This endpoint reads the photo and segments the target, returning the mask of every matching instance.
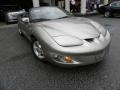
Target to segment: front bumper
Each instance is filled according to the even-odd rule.
[[[109,46],[107,47],[103,50],[95,52],[83,54],[56,54],[51,52],[50,57],[50,59],[51,57],[50,62],[58,66],[65,67],[73,67],[87,65],[96,63],[101,61],[104,60],[104,59],[109,52]],[[67,55],[72,56],[73,59],[71,63],[68,63],[64,61],[64,56]]]

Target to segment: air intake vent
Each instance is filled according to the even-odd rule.
[[[84,40],[88,41],[86,42],[93,42],[93,38],[89,38]]]

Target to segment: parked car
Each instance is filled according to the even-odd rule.
[[[5,21],[5,12],[9,11],[9,10],[11,6],[12,5],[0,5],[0,21]]]
[[[79,17],[75,17],[68,14],[64,11],[56,7],[41,7],[37,8],[34,8],[30,9],[29,13],[23,14],[19,16],[18,23],[18,30],[20,35],[24,35],[27,39],[31,41],[32,45],[32,49],[34,54],[38,59],[42,61],[46,61],[46,60],[57,65],[63,66],[66,67],[70,67],[84,65],[92,64],[100,61],[104,59],[108,52],[111,39],[110,34],[103,26],[96,22],[86,18]]]
[[[101,13],[104,14],[105,17],[111,17],[116,15],[120,15],[120,1],[114,1],[104,6],[102,6],[97,10]]]
[[[17,22],[18,15],[23,14],[21,13],[25,13],[25,10],[23,9],[21,10],[15,10],[6,12],[5,17],[6,24],[7,23]]]
[[[16,5],[0,5],[0,19],[1,21],[5,21],[7,23],[16,22],[17,20],[17,16],[20,14],[24,13],[26,11],[20,7]]]

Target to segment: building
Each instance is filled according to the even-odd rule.
[[[35,7],[39,7],[41,2],[43,2],[48,3],[48,4],[53,6],[57,6],[61,8],[66,8],[64,9],[70,12],[70,0],[32,0],[34,8]],[[85,13],[86,15],[86,13],[89,8],[90,4],[92,4],[92,2],[95,3],[96,3],[97,0],[76,0],[79,1],[80,4],[78,8],[80,9],[80,11],[79,9],[80,13],[84,15]],[[100,0],[100,3],[104,4],[104,5],[108,4],[109,0]],[[88,3],[86,2],[90,2],[91,3]],[[95,5],[94,6],[95,8]],[[99,1],[99,0],[98,0],[98,1]]]
[[[70,0],[26,0],[28,1],[22,0],[0,0],[0,7],[2,8],[3,5],[17,5],[21,7],[22,8],[23,8],[27,10],[32,7],[46,6],[50,5],[51,6],[57,6],[61,8],[63,8],[68,11],[70,12],[71,9],[70,8],[71,4],[70,6]],[[92,4],[92,2],[96,2],[98,0],[77,0],[79,4],[77,8],[78,8],[79,13],[84,14],[82,15],[86,14],[87,10],[88,12],[90,8],[90,4]],[[109,0],[100,0],[100,2],[104,4],[104,5],[107,4]],[[90,3],[87,3],[88,2]]]

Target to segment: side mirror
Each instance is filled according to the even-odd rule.
[[[25,17],[21,19],[23,20],[22,21],[25,23],[29,23],[29,18]]]

